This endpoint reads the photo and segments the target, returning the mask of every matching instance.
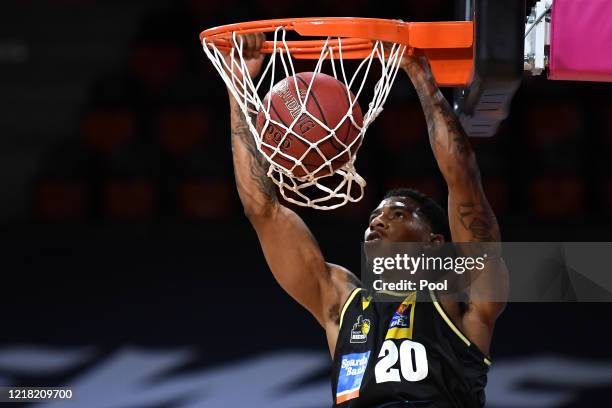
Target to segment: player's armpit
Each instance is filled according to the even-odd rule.
[[[468,297],[469,300],[467,312],[477,315],[478,319],[492,329],[497,319],[501,314],[505,308],[509,290],[509,276],[507,268],[502,258],[493,258],[486,261],[484,269],[474,276],[469,288]]]
[[[460,324],[462,329],[471,341],[485,354],[489,354],[491,340],[495,323],[505,308],[506,302],[501,300],[506,299],[508,295],[508,272],[502,258],[490,259],[485,269],[480,273],[474,277],[475,281],[469,287],[467,310],[462,314]]]
[[[361,283],[357,277],[351,272],[345,268],[335,264],[327,263],[329,269],[331,280],[331,285],[324,290],[331,292],[325,295],[324,303],[326,304],[326,308],[327,314],[326,319],[328,324],[339,325],[341,316],[341,310],[346,301],[353,290],[358,287],[361,287]]]
[[[340,266],[327,263],[329,270],[332,284],[323,289],[324,294],[323,297],[324,309],[327,313],[324,325],[329,349],[333,359],[339,334],[342,311],[348,301],[351,294],[356,288],[361,287],[361,283],[357,277],[351,272]]]

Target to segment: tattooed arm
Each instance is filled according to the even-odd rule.
[[[471,147],[469,140],[453,110],[436,85],[426,59],[417,57],[406,57],[402,67],[408,74],[414,85],[421,103],[427,123],[430,142],[434,155],[448,187],[448,215],[453,242],[490,242],[497,243],[501,241],[499,226],[486,198],[481,183],[480,173],[474,152]],[[495,320],[503,310],[508,291],[508,273],[502,259],[493,254],[487,263],[484,271],[474,276],[467,292],[468,302],[467,309],[462,318],[468,332],[472,332],[473,340],[487,350]],[[487,249],[499,250],[499,244],[487,244]]]
[[[326,263],[318,245],[308,228],[296,213],[279,203],[274,185],[267,175],[268,163],[256,148],[255,142],[239,105],[230,92],[231,124],[231,139],[234,169],[237,188],[245,213],[256,231],[267,262],[276,280],[285,291],[314,315],[318,322],[326,329],[330,350],[333,353],[337,336],[340,307],[349,294],[359,283],[352,273],[341,267]],[[258,51],[263,39],[254,35],[245,35],[245,56],[251,77],[258,75],[263,60]]]

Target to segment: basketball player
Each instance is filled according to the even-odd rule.
[[[354,274],[340,266],[327,263],[314,237],[297,214],[278,202],[273,182],[266,176],[267,162],[258,151],[238,104],[230,93],[232,150],[237,189],[246,214],[256,231],[267,262],[276,280],[290,295],[313,315],[325,331],[330,352],[333,358],[333,385],[334,407],[483,407],[484,389],[490,360],[488,356],[494,325],[505,305],[501,302],[471,302],[469,295],[464,302],[451,301],[442,294],[435,292],[399,294],[396,302],[372,302]],[[427,60],[406,55],[401,65],[414,84],[426,118],[432,150],[448,187],[448,217],[437,203],[415,190],[405,189],[390,191],[373,211],[366,226],[365,239],[398,242],[500,242],[499,226],[483,192],[474,152],[455,114],[434,82]],[[489,294],[500,300],[507,291],[507,272],[501,259],[493,257],[487,263],[482,275],[470,288],[470,293]],[[263,59],[259,52],[264,36],[251,34],[243,36],[250,77],[258,76]],[[424,296],[431,296],[428,302],[418,302]],[[398,131],[404,124],[398,123]]]

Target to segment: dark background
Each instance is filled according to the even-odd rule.
[[[3,3],[0,14],[0,234],[2,283],[1,346],[40,345],[65,348],[92,345],[108,354],[128,345],[148,348],[192,346],[207,351],[197,364],[215,366],[253,354],[290,348],[325,350],[325,336],[314,320],[278,288],[267,268],[254,233],[243,214],[233,185],[226,90],[201,49],[197,34],[207,27],[238,21],[291,16],[357,16],[398,18],[415,21],[453,20],[453,2],[444,0],[388,2],[297,1],[263,0],[246,3],[235,1],[52,1],[28,0]],[[612,88],[609,84],[554,82],[526,75],[512,105],[512,113],[494,138],[474,140],[486,192],[499,220],[505,241],[607,241],[612,219]],[[368,214],[388,187],[413,186],[444,203],[446,190],[428,145],[423,115],[408,80],[400,73],[382,116],[370,127],[356,165],[367,181],[366,197],[359,203],[331,212],[297,209],[316,235],[328,260],[359,271],[359,247]],[[491,352],[497,362],[543,355],[612,363],[610,304],[511,304],[499,321]],[[519,387],[575,389],[575,397],[561,404],[534,406],[585,407],[607,399],[612,381],[594,385],[542,384],[527,379]],[[62,385],[76,373],[54,378],[0,370],[0,374],[24,385]]]

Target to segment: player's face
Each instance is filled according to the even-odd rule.
[[[379,239],[384,241],[397,242],[429,242],[432,236],[430,227],[428,223],[418,211],[418,204],[414,201],[408,198],[400,197],[389,197],[381,202],[375,210],[371,213],[368,226],[365,232],[364,238],[366,242]]]

